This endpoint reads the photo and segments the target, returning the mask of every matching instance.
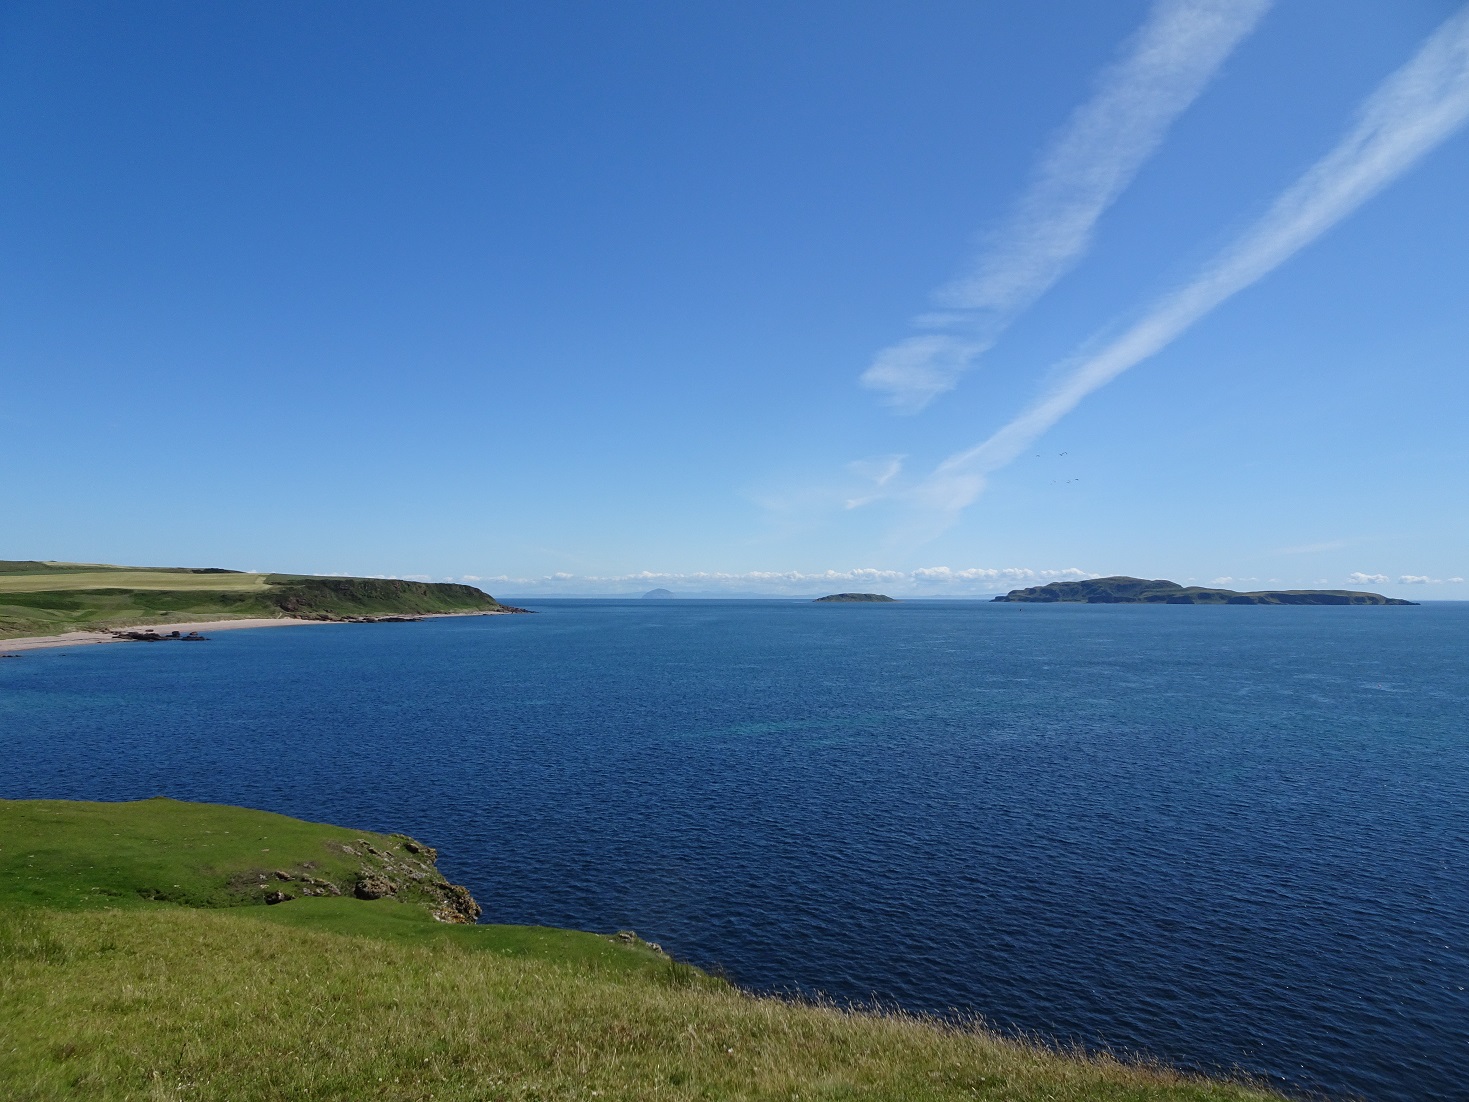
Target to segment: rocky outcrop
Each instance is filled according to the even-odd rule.
[[[437,850],[405,835],[392,835],[393,850],[384,850],[359,837],[353,845],[341,845],[342,852],[361,858],[363,862],[352,888],[353,894],[362,899],[394,898],[401,901],[425,905],[436,920],[448,923],[474,923],[483,911],[466,888],[448,882],[436,868]]]
[[[615,943],[632,947],[641,947],[663,955],[664,951],[659,943],[646,941],[639,936],[634,930],[621,930],[608,938]]]
[[[113,630],[108,633],[118,640],[147,642],[164,641],[206,641],[207,637],[201,635],[196,631],[190,631],[184,634],[177,630],[162,634],[152,629],[140,630]]]
[[[334,879],[322,875],[313,861],[292,869],[259,870],[236,879],[231,885],[237,894],[274,905],[302,897],[350,895],[362,900],[392,899],[425,907],[436,921],[457,924],[474,924],[483,911],[466,887],[450,883],[436,868],[437,850],[405,835],[391,835],[391,846],[385,849],[366,838],[355,838],[351,843],[327,842],[327,847],[357,863],[356,873]]]
[[[358,878],[353,892],[357,898],[367,900],[375,900],[396,894],[398,886],[392,882],[381,876],[364,869]]]
[[[471,924],[477,921],[483,910],[465,887],[444,882],[439,890],[439,904],[431,909],[431,913],[437,921],[454,924]]]

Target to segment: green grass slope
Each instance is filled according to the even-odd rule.
[[[329,620],[363,617],[505,611],[494,598],[473,586],[396,580],[243,573],[218,569],[140,568],[84,564],[0,561],[0,638],[132,625],[156,625],[221,619],[298,617]]]
[[[9,1099],[441,1099],[823,1099],[1240,1102],[1276,1097],[1242,1085],[1197,1080],[1105,1059],[1063,1056],[964,1027],[752,997],[637,943],[578,932],[434,923],[423,904],[332,895],[267,906],[237,884],[276,864],[346,877],[355,871],[340,846],[412,853],[403,837],[352,831],[238,809],[155,800],[121,805],[0,800],[0,1096]]]
[[[418,904],[436,901],[448,884],[435,870],[436,852],[403,835],[387,836],[312,823],[254,810],[157,798],[124,803],[95,803],[75,801],[0,801],[0,901],[78,908],[137,904],[141,901],[164,901],[199,907],[264,906],[271,891],[303,899],[352,895],[363,878],[398,885],[393,898]]]
[[[152,911],[158,903],[229,910],[254,920],[416,943],[444,938],[467,947],[594,962],[616,969],[666,965],[667,959],[640,943],[615,944],[595,935],[552,929],[460,924],[436,921],[432,914],[456,894],[434,867],[437,852],[410,838],[307,822],[258,810],[158,798],[120,803],[0,799],[0,906],[88,912],[118,909]],[[395,890],[374,900],[357,898],[360,881],[389,883]],[[290,897],[285,903],[267,903],[272,892]]]

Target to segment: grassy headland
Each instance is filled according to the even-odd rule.
[[[475,586],[398,580],[247,573],[217,569],[147,568],[25,561],[0,561],[0,639],[139,625],[183,624],[209,620],[291,617],[322,620],[448,613],[510,611]]]
[[[430,869],[432,851],[411,839],[325,826],[234,808],[153,800],[120,805],[0,800],[0,1095],[7,1098],[190,1099],[904,1099],[1264,1101],[1266,1092],[1088,1057],[1066,1056],[941,1023],[755,998],[632,939],[556,930],[434,922],[432,898],[414,896],[402,869]],[[400,883],[393,895],[365,901],[346,888],[387,875]],[[297,892],[297,899],[267,906],[259,877]],[[299,888],[334,883],[343,894],[305,896]]]
[[[1354,590],[1281,590],[1243,592],[1198,586],[1186,586],[1164,579],[1140,579],[1127,576],[1112,576],[1078,581],[1063,581],[1015,590],[992,599],[997,602],[1045,603],[1071,602],[1078,603],[1280,605],[1411,605],[1415,602]]]

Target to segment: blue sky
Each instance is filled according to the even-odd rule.
[[[1469,8],[1435,0],[1336,0],[865,4],[10,4],[0,15],[0,556],[475,579],[494,594],[641,592],[804,593],[855,587],[934,596],[980,594],[1077,574],[1122,573],[1237,586],[1356,586],[1419,598],[1469,598],[1469,327]]]

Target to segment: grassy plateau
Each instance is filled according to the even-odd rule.
[[[1239,1084],[1185,1078],[1169,1071],[1021,1044],[970,1027],[751,996],[626,935],[434,921],[431,912],[452,888],[433,869],[433,850],[411,839],[309,823],[260,812],[158,799],[118,804],[0,800],[0,1097],[8,1099],[605,1099],[1178,1100],[1266,1100],[1277,1096]],[[389,880],[396,890],[378,899],[359,899],[360,888]]]
[[[466,585],[396,580],[250,573],[213,569],[114,567],[106,565],[0,560],[0,639],[142,625],[182,624],[209,620],[295,617],[330,620],[362,617],[503,611],[505,607],[477,588]]]

